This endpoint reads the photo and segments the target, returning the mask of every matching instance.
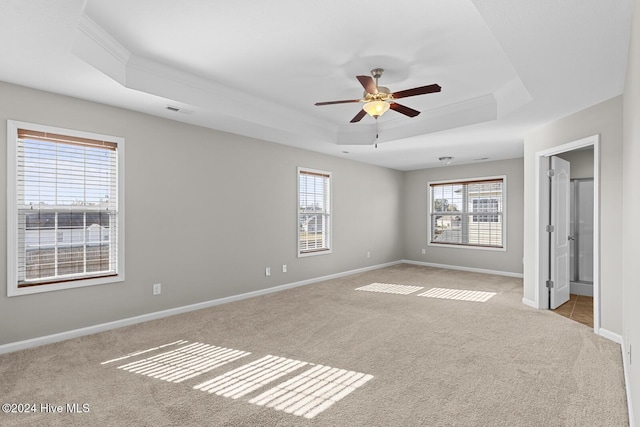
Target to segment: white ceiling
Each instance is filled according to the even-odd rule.
[[[454,156],[454,164],[522,157],[525,131],[623,93],[633,0],[354,0],[338,2],[311,0],[186,0],[0,0],[0,80],[148,113],[154,115],[401,170],[408,170],[439,166],[438,156]],[[314,106],[314,102],[360,98],[363,90],[355,77],[378,67],[386,69],[379,83],[395,91],[436,83],[442,85],[442,92],[402,99],[400,103],[423,112],[413,119],[390,110],[378,120],[378,148],[374,148],[377,121],[367,116],[358,124],[349,123],[362,104]],[[168,111],[167,105],[182,109],[178,112]]]

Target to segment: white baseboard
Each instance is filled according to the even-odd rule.
[[[622,336],[616,333],[607,330],[603,328],[601,328],[597,331],[597,334],[601,336],[619,344],[622,345],[623,341],[623,340]]]
[[[403,263],[401,261],[390,262],[314,278],[273,287],[217,299],[174,308],[137,316],[77,329],[21,341],[0,345],[0,354],[8,353],[75,338],[118,328],[144,322],[228,303],[302,286],[323,281],[395,265]]]
[[[629,355],[626,350],[627,346],[623,337],[621,340],[621,347],[623,363],[624,377],[626,394],[628,411],[629,421],[629,427],[635,427],[633,408],[631,396],[630,374],[629,361]]]
[[[589,296],[593,297],[593,284],[590,284],[578,282],[570,282],[570,293],[578,295]]]
[[[428,267],[432,267],[455,270],[462,271],[505,276],[518,278],[522,278],[524,277],[523,273],[506,272],[504,271],[483,269],[477,268],[434,263],[410,260],[401,260],[402,263],[424,266]]]
[[[539,309],[537,302],[533,300],[528,299],[523,297],[522,302],[524,304],[530,307],[535,309]]]

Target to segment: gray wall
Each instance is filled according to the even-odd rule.
[[[622,183],[622,97],[619,96],[556,121],[526,134],[525,138],[524,229],[524,255],[525,259],[524,298],[535,302],[536,287],[535,278],[535,209],[536,205],[535,184],[536,152],[548,149],[590,136],[600,134],[600,239],[601,247],[600,274],[601,328],[618,335],[622,335],[622,291],[621,280],[622,266],[621,262],[622,252],[622,215],[620,207],[622,203],[621,191]]]
[[[556,156],[563,158],[571,163],[570,175],[570,179],[593,178],[594,176],[593,168],[594,164],[594,151],[592,147],[588,149],[581,149],[559,154]]]
[[[521,274],[523,270],[522,258],[523,254],[522,228],[523,224],[523,159],[516,159],[461,165],[451,165],[444,167],[405,172],[404,197],[405,202],[404,223],[404,258],[413,261],[498,271],[505,273]],[[507,251],[493,251],[463,248],[427,246],[428,197],[427,182],[432,181],[472,178],[498,175],[507,175]],[[422,254],[422,248],[426,249],[426,254]]]
[[[119,136],[126,138],[125,184],[126,190],[126,281],[122,283],[6,298],[6,243],[0,246],[0,344],[13,342],[271,287],[398,260],[403,256],[401,224],[403,173],[298,149],[180,123],[129,111],[12,85],[0,82],[0,165],[6,165],[6,120],[10,119]],[[296,257],[297,221],[296,217],[297,165],[333,172],[333,254],[301,258]],[[6,175],[0,174],[0,241],[6,242]],[[152,283],[162,282],[162,295],[152,296]],[[281,264],[288,264],[288,273],[281,273]],[[265,277],[266,266],[271,266],[272,276]]]
[[[624,329],[623,334],[624,354],[628,361],[630,351],[635,357],[635,364],[628,363],[629,385],[631,393],[631,405],[636,418],[636,425],[640,424],[640,365],[638,361],[640,345],[640,263],[637,258],[640,253],[640,223],[637,216],[640,211],[640,99],[640,2],[636,0],[634,4],[631,39],[628,62],[627,76],[623,98],[624,113],[623,120],[624,143],[622,153],[623,184],[622,189],[622,227],[624,231],[622,236],[623,256],[622,292]],[[636,345],[635,350],[631,352],[632,345]]]

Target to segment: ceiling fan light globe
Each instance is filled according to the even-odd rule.
[[[375,118],[379,117],[383,114],[390,108],[390,103],[383,101],[369,101],[363,105],[363,109],[366,113]]]

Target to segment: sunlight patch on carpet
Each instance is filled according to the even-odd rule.
[[[143,354],[164,348],[169,346],[176,345],[184,344],[188,342],[184,340],[179,340],[174,342],[154,347],[144,350],[136,351],[128,354],[124,356],[109,360],[101,363],[101,365],[109,364],[110,363],[123,360]]]
[[[355,289],[355,290],[375,292],[407,295],[415,292],[424,288],[420,286],[399,285],[395,284],[381,283],[372,283],[372,284],[360,287]]]
[[[118,369],[151,377],[170,382],[178,383],[197,376],[251,354],[247,352],[214,346],[196,342],[168,352],[163,353],[144,359],[119,366]]]
[[[238,399],[308,364],[309,363],[277,356],[267,355],[267,356],[195,386],[192,388],[234,399]]]
[[[265,406],[276,410],[311,419],[360,387],[373,378],[372,375],[318,365],[253,398],[248,402],[261,406]]]
[[[454,300],[472,301],[477,302],[485,302],[497,294],[494,292],[477,291],[453,289],[439,288],[433,288],[425,292],[419,294],[416,296],[445,299]]]

